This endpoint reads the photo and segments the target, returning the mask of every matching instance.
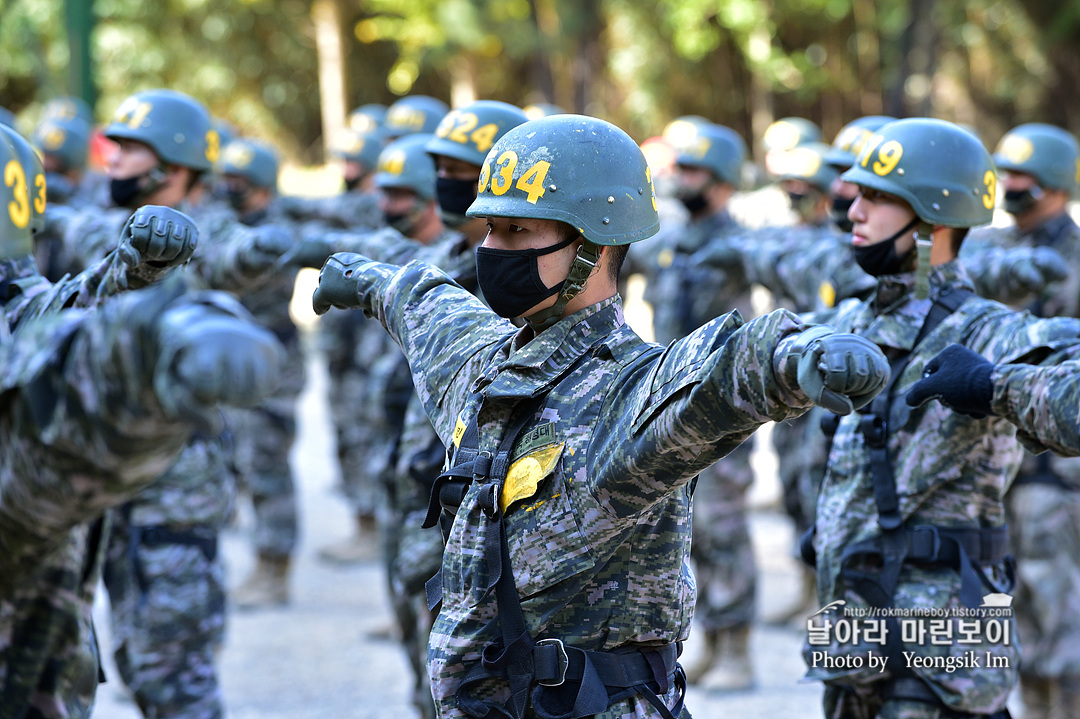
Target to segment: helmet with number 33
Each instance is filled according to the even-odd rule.
[[[613,124],[593,117],[567,114],[550,116],[527,122],[508,131],[490,150],[482,165],[477,198],[466,213],[470,217],[511,217],[545,219],[564,222],[576,228],[586,240],[599,245],[623,245],[651,237],[660,229],[657,208],[650,172],[643,154],[632,138]]]
[[[44,228],[45,222],[44,216],[47,198],[46,177],[41,159],[28,140],[12,128],[0,125],[0,135],[6,136],[18,162],[27,188],[26,209],[29,213],[29,228],[33,236]],[[10,177],[5,167],[4,178],[5,183],[11,183],[14,179]],[[22,211],[13,209],[18,214]]]
[[[952,123],[930,118],[911,118],[886,124],[867,140],[854,165],[841,176],[844,181],[893,195],[906,201],[923,221],[936,225],[960,228],[982,225],[991,222],[996,198],[996,173],[990,155],[979,139],[968,131]]]
[[[6,134],[0,132],[0,171],[2,171],[3,183],[0,187],[0,259],[17,258],[29,255],[33,250],[30,226],[31,210],[31,202],[26,181],[26,173],[16,152]]]

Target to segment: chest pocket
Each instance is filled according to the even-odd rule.
[[[541,481],[550,475],[554,470],[562,453],[565,443],[562,442],[534,451],[514,461],[509,469],[500,494],[500,509],[505,515],[509,508],[519,501],[531,498],[537,493]]]

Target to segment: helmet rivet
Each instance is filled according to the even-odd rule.
[[[947,189],[943,189],[942,192],[943,192],[943,196],[948,197],[949,195],[949,190]]]
[[[901,176],[905,174],[905,172],[903,168],[899,168],[897,171],[898,175],[902,175]]]
[[[549,191],[553,192],[557,191],[557,186],[554,184],[552,184],[548,186]]]
[[[603,224],[606,225],[610,224],[610,218],[606,218],[605,216],[602,221]]]
[[[612,196],[608,196],[607,201],[609,204],[613,204],[615,200],[616,199]]]
[[[932,207],[935,211],[939,211],[940,209],[940,205],[936,203],[934,203],[933,202]]]

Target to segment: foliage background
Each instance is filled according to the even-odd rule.
[[[828,141],[845,122],[863,114],[931,115],[971,125],[991,146],[1011,125],[1037,120],[1080,130],[1080,2],[1045,0],[383,0],[0,0],[0,104],[18,113],[24,130],[31,129],[47,99],[70,92],[72,72],[65,16],[73,3],[91,3],[96,22],[90,35],[96,118],[105,121],[124,96],[140,89],[165,86],[191,93],[243,132],[275,141],[294,160],[317,161],[321,155],[323,127],[314,5],[331,3],[345,55],[340,70],[347,108],[371,102],[389,104],[406,93],[430,94],[456,105],[481,96],[521,104],[542,100],[612,120],[640,140],[659,133],[674,116],[696,114],[730,126],[756,141],[772,119],[797,114],[820,124]]]

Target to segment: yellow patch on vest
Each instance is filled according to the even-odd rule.
[[[553,471],[565,444],[559,443],[541,449],[522,457],[511,464],[501,491],[500,508],[504,514],[509,506],[520,500],[527,499],[535,494],[542,479]]]
[[[462,438],[466,430],[466,425],[459,416],[456,422],[452,437],[452,443],[455,448],[459,447]]]
[[[836,302],[836,292],[835,288],[830,282],[826,280],[819,287],[819,297],[825,307],[828,308],[834,307]]]

